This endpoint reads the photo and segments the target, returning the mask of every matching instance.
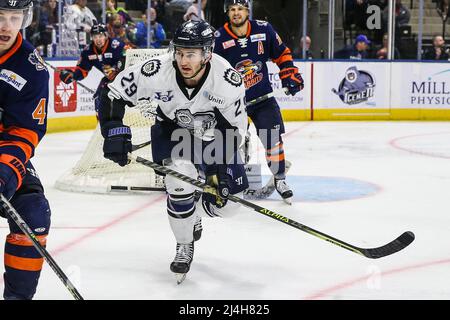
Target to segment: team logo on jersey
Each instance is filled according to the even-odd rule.
[[[210,129],[214,128],[217,122],[216,121],[214,112],[199,112],[192,114],[189,109],[180,109],[175,111],[175,116],[177,123],[180,127],[185,128],[191,131],[194,135],[199,137],[203,136],[206,131]]]
[[[260,82],[263,78],[263,74],[258,72],[262,70],[263,64],[260,60],[255,63],[253,63],[251,59],[247,59],[237,63],[237,64],[235,68],[243,77],[246,89],[248,89],[253,86]]]
[[[161,65],[161,61],[157,59],[153,59],[148,61],[142,66],[141,71],[142,74],[148,77],[150,77],[156,74],[160,69]]]
[[[88,60],[95,60],[97,59],[97,55],[95,54],[91,54],[93,55],[88,55]],[[77,63],[78,65],[81,61],[81,58]]]
[[[242,85],[242,78],[240,74],[233,69],[230,68],[225,71],[224,78],[227,82],[236,87],[238,87]]]
[[[266,41],[266,35],[265,33],[261,33],[259,34],[255,34],[250,36],[251,42],[264,41]]]
[[[341,100],[345,103],[350,105],[357,104],[367,101],[370,98],[374,96],[375,82],[373,75],[366,71],[358,70],[354,65],[346,70],[345,78],[341,82],[338,89],[332,89],[332,92],[338,95]]]
[[[226,41],[222,43],[223,48],[226,49],[227,49],[236,45],[235,42],[235,40],[233,39]]]
[[[155,99],[160,100],[164,102],[168,102],[172,100],[174,96],[172,93],[172,90],[168,90],[166,95],[161,92],[155,92]]]
[[[106,52],[108,53],[104,53],[105,60],[107,58],[113,58],[113,54],[110,52]]]
[[[0,80],[5,82],[14,87],[16,90],[21,91],[26,83],[27,83],[27,80],[26,80],[17,74],[12,71],[6,69],[2,69],[0,72]]]
[[[28,58],[28,61],[35,66],[37,71],[47,70],[44,61],[36,49],[31,53],[30,54]]]
[[[246,48],[247,46],[248,38],[241,38],[237,39],[238,42],[241,47],[242,48]]]
[[[115,49],[120,45],[120,43],[117,39],[114,39],[113,41],[112,39],[111,46],[114,50]]]
[[[268,22],[261,20],[256,20],[257,25],[262,26],[267,26],[268,24]]]

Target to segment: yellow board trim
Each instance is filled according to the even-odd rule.
[[[424,120],[437,121],[450,120],[450,109],[414,109],[409,109],[315,109],[313,115],[313,120],[324,120],[328,121],[339,120],[390,120]],[[283,117],[284,121],[293,121],[310,120],[310,110],[300,109],[302,110],[282,110]]]
[[[450,109],[316,109],[314,112],[314,119],[319,121],[324,120],[328,121],[339,120],[405,120],[420,120],[441,121],[450,120]],[[97,120],[95,116],[80,116],[78,117],[56,118],[48,118],[47,133],[52,133],[94,129],[97,125]],[[282,111],[283,121],[307,121],[311,120],[311,113],[309,109],[291,109]]]
[[[282,112],[282,116],[284,121],[300,121],[311,120],[311,113],[309,109],[287,109],[280,111]]]
[[[94,129],[97,125],[97,121],[96,116],[77,116],[79,117],[56,118],[49,118],[47,122],[47,133],[53,133],[62,132],[83,130]]]

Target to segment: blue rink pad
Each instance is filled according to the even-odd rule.
[[[356,199],[373,195],[377,193],[380,189],[377,185],[364,181],[341,177],[302,176],[288,175],[286,180],[288,184],[292,189],[294,193],[293,201],[310,202],[316,202],[339,201]],[[271,200],[280,200],[280,197],[276,191],[268,198]],[[264,186],[271,176],[262,176],[263,184]]]

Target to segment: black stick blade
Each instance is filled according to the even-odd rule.
[[[405,248],[409,245],[414,241],[415,237],[414,233],[410,231],[405,232],[396,239],[389,243],[383,246],[377,248],[367,249],[363,249],[362,252],[366,257],[370,258],[375,259],[387,256],[397,252]]]

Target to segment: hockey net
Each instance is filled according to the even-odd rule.
[[[55,187],[60,190],[76,192],[99,193],[108,193],[112,191],[143,191],[164,190],[164,179],[152,170],[137,163],[131,163],[126,166],[122,167],[103,157],[103,138],[98,124],[82,156],[75,166],[58,179],[55,184]],[[126,108],[125,116],[123,120],[124,124],[130,126],[132,133],[132,145],[138,145],[150,141],[150,128],[154,121],[154,112],[156,109],[156,103],[147,101],[143,101],[133,108]],[[137,63],[147,60],[155,56],[166,53],[167,49],[128,49],[126,53],[125,68]],[[148,145],[133,152],[134,155],[151,159],[151,145]]]

